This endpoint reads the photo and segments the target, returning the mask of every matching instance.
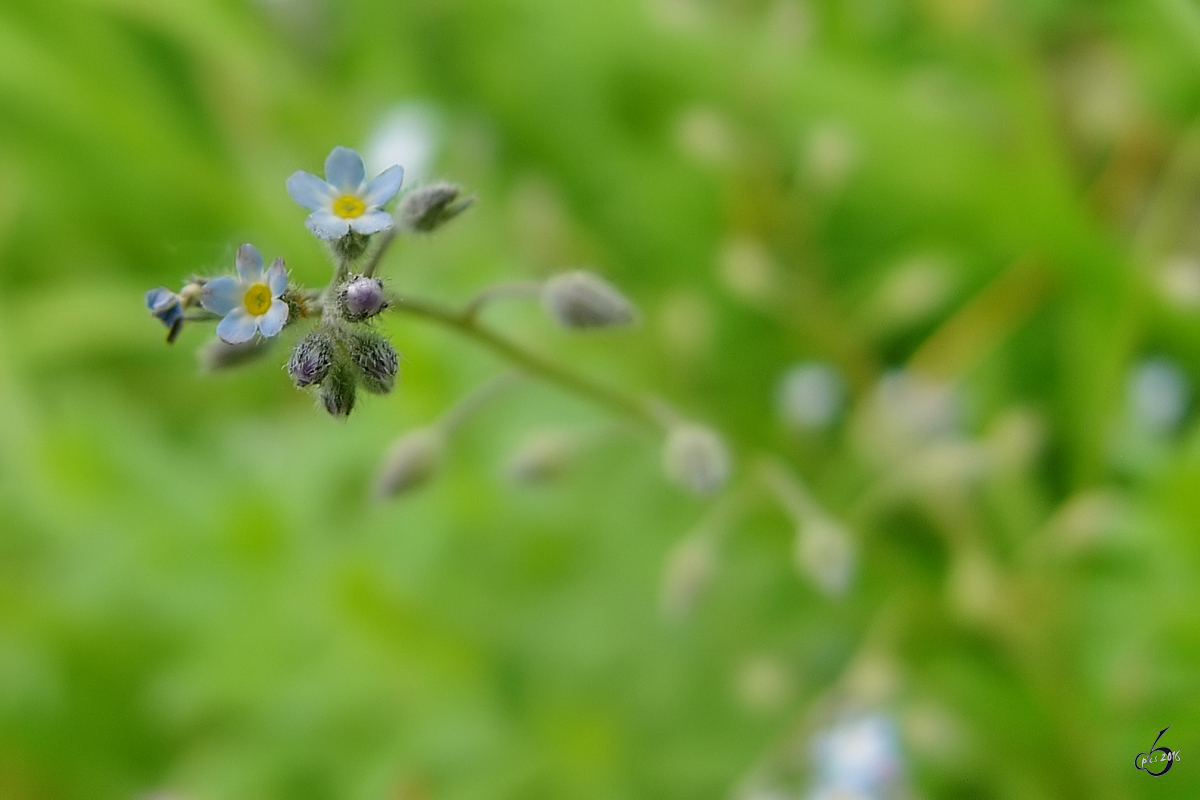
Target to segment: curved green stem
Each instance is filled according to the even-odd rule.
[[[395,311],[431,320],[470,338],[494,351],[525,373],[558,385],[616,412],[652,426],[660,425],[658,417],[646,401],[603,385],[530,352],[520,345],[478,322],[471,307],[461,310],[450,308],[424,300],[394,296],[390,300],[390,307]]]

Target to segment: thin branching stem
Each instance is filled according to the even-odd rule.
[[[442,415],[436,424],[447,434],[456,430],[471,417],[496,396],[515,384],[521,376],[519,372],[510,370],[497,375],[476,388],[460,399]]]
[[[392,296],[389,301],[391,310],[430,320],[449,328],[489,348],[527,374],[557,385],[620,414],[656,427],[661,423],[646,401],[604,385],[535,354],[476,320],[469,307],[459,310],[419,298]]]
[[[361,274],[367,277],[373,277],[383,256],[397,236],[400,225],[399,220],[393,215],[394,222],[392,227],[378,235],[378,240],[375,245],[366,255],[361,266]]]
[[[486,288],[478,292],[464,307],[462,313],[465,318],[475,319],[484,309],[488,305],[497,300],[518,297],[526,297],[536,295],[540,292],[543,284],[537,281],[511,281],[497,284]]]

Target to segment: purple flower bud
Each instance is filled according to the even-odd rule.
[[[377,315],[387,307],[387,301],[381,279],[362,276],[356,276],[347,281],[341,288],[338,295],[339,306],[345,318],[353,322],[361,321]]]
[[[325,332],[318,330],[309,334],[295,347],[287,364],[287,370],[298,388],[301,388],[320,383],[326,378],[334,357],[334,347],[331,337]]]

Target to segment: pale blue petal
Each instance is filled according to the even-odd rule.
[[[261,333],[264,337],[273,337],[281,331],[287,321],[289,308],[283,300],[275,299],[267,312],[258,318],[258,326]]]
[[[356,151],[340,146],[336,146],[327,158],[325,164],[325,179],[341,193],[357,193],[365,179],[365,168],[362,158]]]
[[[394,197],[399,190],[403,180],[404,170],[400,165],[393,165],[374,178],[367,187],[362,198],[368,207],[377,207],[385,205]]]
[[[309,215],[305,222],[310,231],[320,238],[328,240],[338,239],[346,235],[350,228],[348,220],[339,217],[327,211],[318,211]]]
[[[146,291],[145,300],[148,309],[155,312],[165,308],[170,304],[178,302],[178,295],[164,287],[160,287]]]
[[[317,176],[305,171],[297,171],[288,178],[286,183],[287,191],[294,201],[311,211],[315,211],[328,206],[331,201],[338,193],[335,188]]]
[[[218,337],[229,344],[238,344],[246,342],[253,338],[257,327],[257,318],[249,314],[243,306],[234,309],[225,316],[217,326],[216,331]]]
[[[361,234],[371,234],[390,229],[394,222],[392,215],[384,211],[377,211],[367,213],[360,217],[349,220],[350,228]]]
[[[267,282],[272,294],[272,297],[277,298],[284,292],[287,287],[287,272],[285,264],[282,258],[277,258],[268,269],[266,275]]]
[[[201,305],[210,312],[221,315],[225,315],[238,306],[244,294],[242,284],[234,278],[229,276],[223,276],[211,280],[206,283],[200,299]]]
[[[236,256],[236,267],[241,280],[248,283],[255,283],[261,280],[264,266],[262,256],[252,244],[246,243],[239,247]]]

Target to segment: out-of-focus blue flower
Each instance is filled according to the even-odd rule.
[[[288,318],[288,304],[279,298],[287,288],[287,274],[283,259],[277,259],[265,271],[262,256],[252,244],[243,244],[238,249],[236,259],[238,277],[224,276],[211,280],[205,285],[200,301],[204,308],[223,317],[216,330],[218,337],[229,344],[237,344],[249,341],[257,331],[265,337],[275,336],[281,331]]]
[[[287,179],[287,191],[295,201],[312,212],[306,220],[306,226],[318,237],[328,240],[340,239],[352,232],[367,235],[387,230],[393,226],[392,215],[380,209],[399,192],[404,173],[403,168],[397,165],[390,166],[367,184],[365,176],[365,167],[361,156],[354,150],[339,146],[333,149],[325,163],[325,180],[301,169]]]
[[[813,740],[812,749],[816,785],[809,796],[810,800],[822,800],[835,797],[876,798],[889,796],[900,779],[901,765],[897,733],[890,719],[877,713],[844,720],[820,734]]]
[[[832,424],[842,411],[845,399],[845,386],[839,374],[831,365],[820,362],[804,362],[791,367],[783,376],[778,385],[777,394],[777,407],[784,422],[792,429],[799,430],[824,428]]]
[[[1138,428],[1158,434],[1167,434],[1175,430],[1185,418],[1191,400],[1191,387],[1184,372],[1175,361],[1162,357],[1144,359],[1132,368],[1127,379],[1127,394],[1131,415]]]
[[[167,343],[173,343],[182,328],[184,317],[183,303],[179,295],[163,287],[158,287],[147,292],[145,296],[145,302],[152,315],[158,319],[168,328]]]

